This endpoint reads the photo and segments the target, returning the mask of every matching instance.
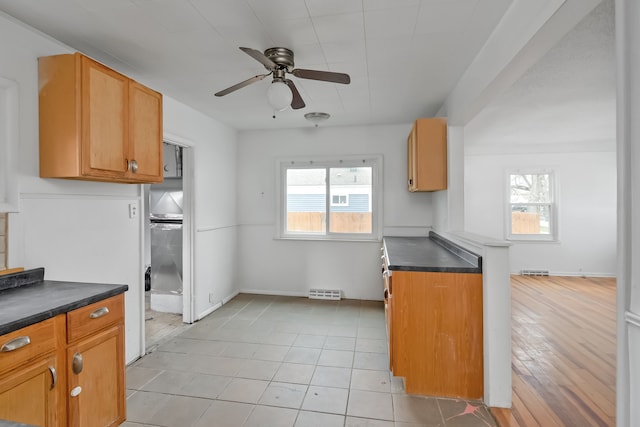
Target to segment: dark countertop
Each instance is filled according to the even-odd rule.
[[[436,233],[430,232],[428,237],[397,237],[391,236],[383,238],[384,248],[390,270],[397,271],[440,272],[463,273],[482,273],[482,257],[467,250],[440,236]]]
[[[36,269],[0,277],[0,336],[5,334],[50,318],[122,293],[128,290],[128,285],[74,282],[43,280],[44,276],[44,269]]]

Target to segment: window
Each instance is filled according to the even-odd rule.
[[[377,157],[372,159],[355,158],[338,160],[287,160],[279,161],[280,168],[279,203],[280,212],[279,237],[284,238],[342,240],[380,240],[380,227],[381,198],[379,194],[380,171],[382,159]]]
[[[508,211],[508,238],[514,240],[529,240],[552,241],[556,239],[556,203],[554,193],[554,173],[545,171],[539,172],[518,172],[508,173],[509,190]]]

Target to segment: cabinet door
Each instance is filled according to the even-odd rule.
[[[445,190],[447,186],[447,130],[446,119],[439,118],[417,119],[408,138],[408,183],[409,191],[432,191]]]
[[[81,112],[82,118],[82,176],[121,178],[127,169],[128,137],[127,133],[128,119],[128,78],[86,57],[82,57],[82,78],[81,82],[82,106]]]
[[[60,386],[57,382],[56,357],[53,355],[19,369],[4,377],[0,378],[0,419],[45,427],[52,427],[58,425],[57,410],[57,390]]]
[[[394,375],[405,377],[405,391],[408,393],[474,399],[480,399],[483,395],[483,333],[482,274],[467,274],[395,271],[393,277],[392,318],[393,361]]]
[[[69,414],[69,425],[76,427],[94,427],[115,426],[120,424],[125,420],[126,412],[125,406],[124,355],[124,326],[120,324],[70,346],[67,354]]]
[[[417,181],[416,172],[417,169],[416,164],[416,130],[417,126],[415,124],[412,128],[412,130],[407,139],[408,177],[408,189],[412,192],[416,191],[416,185]]]
[[[129,88],[130,130],[129,144],[130,159],[135,162],[136,167],[129,170],[128,176],[131,180],[149,182],[163,182],[163,148],[162,141],[163,137],[162,122],[162,95],[132,80]]]

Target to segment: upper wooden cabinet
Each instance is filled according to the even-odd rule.
[[[408,137],[408,188],[410,192],[425,191],[435,191],[447,189],[447,123],[445,118],[424,118],[416,120]]]
[[[39,57],[40,177],[47,177],[132,183],[153,183],[162,181],[162,95],[79,53]]]

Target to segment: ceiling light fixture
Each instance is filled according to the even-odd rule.
[[[310,122],[314,123],[315,127],[318,127],[319,123],[323,122],[329,118],[331,116],[327,113],[323,112],[309,112],[304,115],[305,119],[309,120]]]
[[[282,111],[290,106],[293,98],[293,94],[291,90],[286,83],[281,80],[274,80],[269,87],[267,93],[267,97],[268,101],[272,108],[276,111]]]

